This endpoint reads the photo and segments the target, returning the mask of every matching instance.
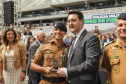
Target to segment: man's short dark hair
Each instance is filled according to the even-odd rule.
[[[21,37],[21,32],[19,31],[18,30],[17,34],[20,34]]]
[[[77,14],[79,19],[79,20],[84,19],[83,13],[77,10],[72,10],[74,11],[70,11],[68,14],[68,16],[71,14]]]
[[[29,29],[31,29],[31,27],[26,28]]]

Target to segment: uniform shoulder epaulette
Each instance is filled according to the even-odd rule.
[[[44,42],[41,44],[46,44],[51,42]]]
[[[105,47],[109,45],[110,44],[114,43],[116,41],[110,41],[109,43],[105,45]]]
[[[112,41],[110,42],[104,46],[102,50],[102,55],[105,50],[105,47],[109,45],[110,44],[114,43],[116,41]]]

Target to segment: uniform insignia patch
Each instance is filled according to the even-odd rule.
[[[38,53],[39,49],[39,47],[37,50]]]
[[[113,46],[115,47],[112,47],[112,50],[114,50],[118,47]]]
[[[119,56],[111,56],[108,58],[113,59],[119,58]]]
[[[50,53],[50,54],[54,52],[50,51],[44,51],[44,53]]]
[[[116,71],[116,67],[113,67],[114,71]]]
[[[66,48],[63,50],[66,52],[68,52],[68,49]]]
[[[115,52],[112,52],[112,55],[115,55]]]

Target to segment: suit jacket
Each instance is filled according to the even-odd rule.
[[[29,49],[29,53],[28,62],[26,69],[27,72],[29,76],[34,76],[32,77],[38,76],[36,75],[41,73],[33,71],[30,69],[31,60],[35,53],[39,47],[40,45],[38,41],[36,40],[30,45]]]
[[[26,49],[28,53],[29,49],[30,45],[26,44]]]
[[[28,32],[24,32],[24,35],[28,35],[32,35],[32,32],[29,32],[29,34],[26,33]]]
[[[97,36],[94,35],[86,31],[88,30],[85,29],[80,36],[73,50],[71,55],[72,55],[70,62],[70,67],[67,68],[68,80],[70,80],[70,84],[100,84],[96,82],[98,81],[99,82],[100,81],[98,73],[99,61],[99,60],[101,53],[100,46],[100,42]],[[91,83],[87,83],[87,81],[94,81]]]
[[[17,42],[16,44],[15,42],[14,55],[14,65],[16,69],[19,69],[20,68],[22,64],[21,65],[22,60],[26,60],[27,59],[26,54],[27,53],[26,48],[24,44],[21,44]],[[7,48],[6,45],[2,44],[0,50],[1,54],[0,52],[0,62],[3,63],[3,69],[6,70],[5,65],[6,65],[5,62],[6,64],[5,59],[6,61],[5,57],[5,53]]]

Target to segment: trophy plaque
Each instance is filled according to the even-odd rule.
[[[56,59],[54,59],[53,62],[53,68],[55,68],[49,71],[52,71],[57,72],[59,63],[60,62]]]
[[[53,68],[55,68],[49,71],[52,71],[57,72],[59,64],[59,63],[58,59],[62,59],[62,67],[65,67],[65,62],[66,56],[64,54],[66,53],[64,52],[63,51],[61,56],[54,59],[53,62]]]

